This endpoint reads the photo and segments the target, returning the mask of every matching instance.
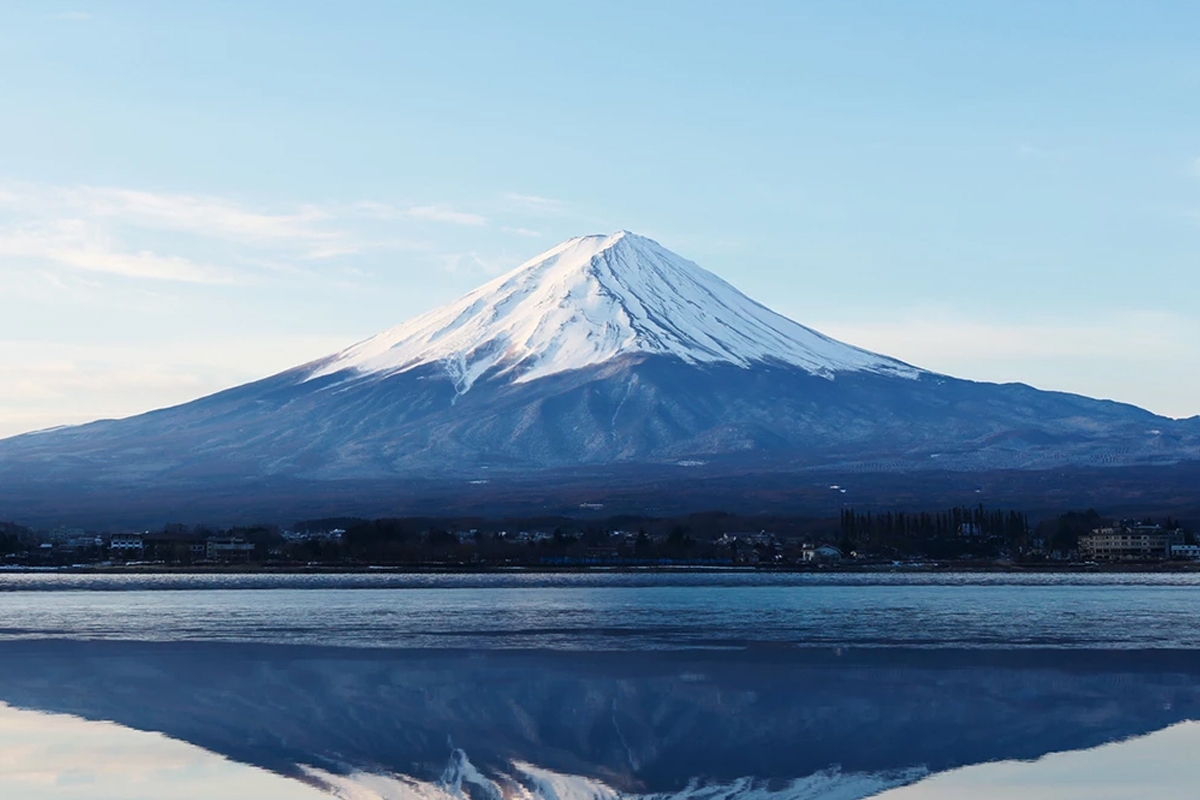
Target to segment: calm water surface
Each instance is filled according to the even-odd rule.
[[[0,640],[39,638],[249,642],[336,645],[359,647],[454,648],[646,649],[744,646],[757,643],[784,643],[808,646],[1143,649],[1200,647],[1200,576],[1188,574],[1051,575],[894,573],[862,575],[699,574],[335,575],[125,575],[119,574],[0,574]]]
[[[0,573],[0,796],[57,800],[198,800],[206,797],[371,800],[813,800],[996,798],[1046,800],[1199,796],[1191,757],[1200,739],[1200,605],[1200,575],[1146,575],[625,573],[462,575],[265,575]]]

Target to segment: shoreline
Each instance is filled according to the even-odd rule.
[[[373,565],[324,564],[302,565],[214,564],[202,565],[132,564],[82,564],[58,566],[16,565],[0,565],[0,574],[71,574],[198,575],[246,574],[313,575],[364,574],[480,574],[802,574],[1091,574],[1200,573],[1200,561],[1038,564],[944,562],[846,565],[829,564],[816,566],[786,565],[779,566],[662,564],[658,565],[461,565],[457,564]]]

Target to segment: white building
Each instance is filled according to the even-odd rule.
[[[839,561],[843,558],[843,554],[841,550],[835,546],[828,544],[824,544],[816,546],[807,543],[802,549],[802,558],[804,562],[813,563],[830,563]]]
[[[109,548],[112,555],[126,559],[140,556],[144,550],[143,534],[114,534],[110,539]]]

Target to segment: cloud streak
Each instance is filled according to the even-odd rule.
[[[224,199],[204,196],[88,186],[70,188],[39,186],[10,186],[0,190],[0,206],[26,214],[52,215],[65,213],[94,218],[114,220],[158,229],[188,232],[237,241],[329,241],[340,236],[339,232],[320,227],[333,217],[328,211],[309,206],[290,214],[270,214],[250,210]]]
[[[530,210],[546,214],[561,215],[567,212],[566,204],[561,201],[536,195],[513,193],[504,194],[504,199],[513,205],[520,207],[525,210]]]
[[[458,212],[443,206],[430,205],[413,207],[407,210],[406,215],[411,218],[425,221],[440,222],[472,226],[485,226],[489,224],[487,218],[477,214]]]
[[[364,201],[354,205],[355,210],[372,218],[383,220],[395,220],[406,219],[430,222],[445,223],[475,227],[487,227],[491,225],[490,219],[480,214],[458,211],[445,204],[434,204],[413,206],[402,208],[390,204],[368,201]]]
[[[285,211],[266,210],[207,195],[97,186],[68,187],[0,181],[0,211],[15,221],[0,227],[0,257],[36,259],[78,269],[159,280],[178,280],[201,283],[229,282],[237,277],[235,269],[210,267],[191,256],[161,255],[162,233],[178,234],[185,238],[168,241],[170,246],[187,248],[191,252],[214,249],[204,243],[219,243],[238,248],[225,260],[243,265],[291,260],[314,261],[346,258],[390,250],[431,251],[432,244],[397,234],[396,225],[429,223],[526,237],[540,234],[527,228],[495,225],[489,217],[441,203],[402,205],[373,201],[326,205],[303,205]],[[119,247],[118,242],[151,239],[159,246]]]
[[[420,251],[430,249],[431,245],[396,235],[394,223],[406,221],[440,223],[478,228],[490,227],[490,221],[482,215],[463,212],[443,204],[417,205],[406,208],[375,202],[323,206],[303,205],[285,211],[263,210],[214,196],[97,186],[68,187],[0,181],[0,223],[0,256],[0,269],[30,262],[136,279],[211,284],[245,283],[255,278],[255,265],[276,264],[263,275],[302,272],[295,264],[345,259],[392,250]]]
[[[116,247],[109,237],[78,220],[66,220],[47,227],[18,227],[0,231],[0,257],[54,264],[75,269],[130,278],[203,284],[227,284],[241,282],[241,277],[227,269],[197,263],[179,256],[160,255],[148,250],[122,251]]]

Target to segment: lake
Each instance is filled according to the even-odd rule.
[[[608,800],[623,797],[851,800],[875,795],[907,800],[961,796],[1044,798],[1146,796],[1111,778],[1097,789],[1098,766],[1163,764],[1139,781],[1166,796],[1197,776],[1169,756],[1200,744],[1200,577],[1182,574],[795,574],[649,573],[453,575],[0,574],[0,795],[18,797],[280,797]]]

